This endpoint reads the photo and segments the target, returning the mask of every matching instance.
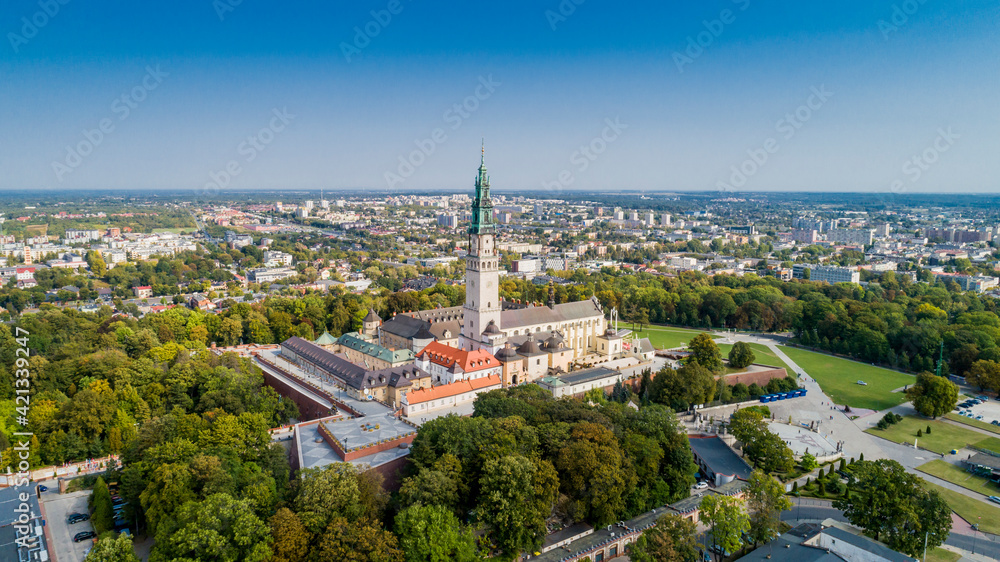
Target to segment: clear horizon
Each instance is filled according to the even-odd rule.
[[[1000,6],[982,0],[949,6],[916,0],[816,6],[725,0],[703,5],[616,6],[571,0],[486,6],[386,0],[329,6],[311,2],[280,8],[221,0],[192,6],[99,7],[82,3],[9,2],[0,11],[0,78],[0,190],[241,190],[472,190],[482,137],[486,136],[486,161],[496,191],[796,192],[989,194],[1000,192],[1000,109],[995,92],[1000,91]]]

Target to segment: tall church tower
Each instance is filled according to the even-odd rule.
[[[499,337],[501,306],[498,292],[499,274],[499,260],[495,238],[497,229],[493,215],[493,205],[489,191],[490,186],[485,163],[485,150],[483,147],[481,163],[475,183],[475,196],[472,209],[472,221],[469,230],[469,252],[466,258],[466,301],[464,307],[464,319],[459,345],[465,350],[487,349],[495,352]]]

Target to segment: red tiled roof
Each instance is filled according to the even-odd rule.
[[[467,373],[500,366],[499,360],[485,350],[466,351],[448,346],[435,340],[426,346],[417,354],[417,358],[429,360],[434,363],[447,367],[457,365],[462,371]]]
[[[413,405],[433,400],[459,395],[489,387],[501,385],[502,381],[500,375],[490,375],[490,376],[467,380],[411,391],[405,397],[408,404]]]

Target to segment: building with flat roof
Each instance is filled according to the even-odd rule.
[[[546,376],[537,381],[538,386],[552,393],[553,397],[558,398],[565,396],[574,396],[581,395],[592,389],[598,388],[605,390],[612,388],[619,381],[625,381],[628,377],[618,370],[605,367],[595,367],[557,376]]]
[[[742,458],[717,436],[713,435],[688,435],[689,441],[695,461],[706,478],[716,486],[720,486],[738,479],[745,481],[749,479],[752,469]]]
[[[917,559],[902,554],[858,533],[853,533],[840,526],[830,526],[831,520],[827,520],[823,524],[803,523],[778,537],[770,543],[761,547],[738,559],[741,562],[769,561],[774,562],[842,562],[843,560],[871,562],[913,562]]]

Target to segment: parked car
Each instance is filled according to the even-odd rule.
[[[89,520],[90,517],[89,514],[83,513],[74,513],[69,515],[67,520],[69,524],[74,524],[85,521]]]
[[[977,420],[983,420],[983,415],[976,415],[975,418]]]
[[[857,383],[858,385],[867,386],[867,382],[866,382],[862,380],[858,380]]]
[[[701,490],[703,489],[707,489],[709,486],[708,482],[704,481],[700,481],[695,485],[695,489]]]
[[[48,491],[48,487],[44,485],[38,485],[38,488],[39,492],[44,492]]]
[[[94,531],[83,531],[77,534],[73,537],[74,542],[81,542],[85,540],[91,539],[97,536]]]
[[[989,496],[989,498],[988,499],[996,503],[1000,504],[1000,497],[996,496]]]
[[[991,424],[996,426],[1000,426],[1000,421],[997,420],[993,420],[991,423]]]

